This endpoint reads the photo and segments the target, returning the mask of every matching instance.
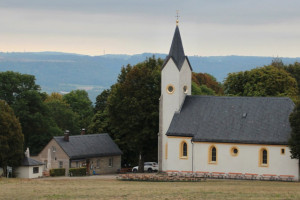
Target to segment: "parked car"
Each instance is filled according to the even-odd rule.
[[[150,172],[150,173],[154,171],[158,171],[158,164],[155,162],[144,162],[144,171],[146,172]],[[138,170],[138,166],[136,166],[132,168],[132,172],[136,173]]]

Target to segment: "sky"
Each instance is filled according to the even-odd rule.
[[[186,56],[213,56],[239,55],[252,56],[293,57],[300,57],[300,0],[294,0],[181,0],[68,0],[0,0],[0,52],[29,52],[52,51],[75,53],[89,55],[118,54],[140,54],[145,52],[156,53],[168,53],[169,51],[176,24],[176,10],[179,10],[179,27]]]

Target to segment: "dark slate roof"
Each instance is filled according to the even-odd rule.
[[[185,100],[180,112],[175,113],[166,135],[173,136],[189,136],[193,137],[193,141],[211,142],[234,143],[261,144],[287,144],[291,129],[289,123],[289,115],[292,111],[294,107],[294,103],[289,98],[281,97],[227,97],[205,96],[186,96]]]
[[[69,141],[70,142],[64,141],[64,136],[60,136],[54,137],[54,139],[61,147],[69,157],[71,159],[91,158],[94,157],[109,156],[120,155],[123,153],[122,152],[119,148],[114,142],[108,134],[104,133],[105,134],[101,134],[81,135],[69,136]]]
[[[191,66],[187,57],[185,56],[181,38],[180,33],[178,26],[176,26],[176,27],[172,42],[169,54],[166,58],[164,62],[163,67],[164,67],[166,63],[167,63],[170,58],[172,58],[178,69],[180,71],[184,62],[184,61],[186,58],[191,69],[192,70]]]
[[[45,164],[41,162],[31,158],[29,158],[25,156],[22,161],[21,166],[34,166],[43,165]]]

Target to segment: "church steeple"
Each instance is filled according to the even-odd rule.
[[[172,42],[169,54],[169,57],[171,57],[175,63],[178,69],[181,70],[181,68],[185,59],[185,56],[183,47],[182,42],[178,25],[176,25],[176,27]]]

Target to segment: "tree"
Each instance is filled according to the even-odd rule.
[[[299,160],[299,171],[300,173],[300,102],[297,102],[295,107],[293,111],[290,115],[289,120],[292,131],[291,132],[291,136],[289,140],[289,145],[291,154],[291,158]],[[300,176],[299,179],[300,181]]]
[[[77,113],[73,112],[73,111],[70,106],[70,105],[63,101],[63,97],[61,94],[57,93],[52,93],[51,95],[46,97],[45,103],[48,107],[49,109],[49,113],[51,117],[61,131],[62,133],[64,130],[68,130],[72,133],[75,134],[79,134],[80,129],[79,124],[79,117]]]
[[[298,88],[298,95],[300,95],[300,63],[298,62],[293,63],[295,64],[291,64],[287,66],[284,66],[284,68],[286,71],[290,73],[290,75],[296,79]]]
[[[93,114],[93,108],[92,103],[89,98],[88,95],[88,93],[84,90],[74,90],[69,93],[63,96],[63,100],[67,103],[69,104],[73,111],[79,115],[79,124],[80,128],[87,128],[91,122],[91,121]]]
[[[209,74],[205,73],[197,73],[193,72],[192,75],[192,85],[193,87],[195,87],[195,84],[201,89],[201,92],[199,93],[193,93],[193,89],[192,91],[193,95],[220,95],[224,94],[223,89],[221,83],[217,82],[216,79],[216,78]],[[195,82],[194,86],[193,85],[193,83]]]
[[[150,160],[157,160],[157,138],[159,105],[160,89],[160,71],[163,61],[153,57],[147,59],[147,60],[132,67],[128,65],[122,68],[121,73],[118,78],[118,82],[111,87],[111,93],[108,99],[108,110],[109,120],[113,128],[115,140],[123,151],[122,159],[130,163],[136,163],[140,156],[139,170],[143,170],[143,162],[145,159]]]
[[[0,72],[0,98],[6,101],[11,107],[14,111],[15,115],[18,117],[21,124],[24,136],[24,147],[30,147],[32,154],[38,153],[41,149],[52,137],[52,136],[62,134],[61,130],[57,126],[53,121],[49,115],[48,107],[43,103],[47,95],[40,92],[40,87],[35,84],[35,77],[31,75],[22,74],[15,72],[9,72]]]
[[[101,94],[96,97],[95,110],[94,108],[95,112],[96,114],[98,111],[102,111],[103,112],[106,107],[107,103],[108,96],[110,95],[110,90],[108,89],[104,90],[103,90]]]
[[[230,73],[225,80],[224,85],[225,90],[225,94],[229,95],[246,96],[288,96],[293,98],[297,95],[298,89],[296,81],[289,73],[284,70],[284,69],[272,66],[264,66],[266,67],[256,68],[249,71],[233,73]]]
[[[11,167],[19,166],[23,157],[23,149],[24,135],[23,137],[21,126],[13,111],[10,107],[5,101],[1,100],[0,101],[0,165],[4,170],[5,171],[7,166],[13,166]]]

